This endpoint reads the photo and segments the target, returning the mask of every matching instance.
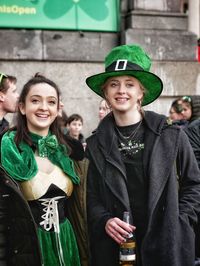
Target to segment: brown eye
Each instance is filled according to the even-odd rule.
[[[38,103],[40,101],[36,99],[32,99],[31,102],[34,103]]]
[[[50,101],[49,103],[53,105],[57,104],[56,103],[55,101]]]

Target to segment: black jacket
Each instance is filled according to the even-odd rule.
[[[143,158],[144,171],[149,181],[148,188],[148,225],[146,234],[143,240],[141,250],[142,266],[192,266],[194,263],[194,238],[193,225],[197,220],[197,212],[200,211],[200,173],[193,152],[186,135],[181,129],[174,126],[167,125],[166,121],[166,117],[150,112],[145,112],[144,122],[146,127],[144,144],[145,146]],[[108,219],[112,217],[117,217],[122,218],[123,211],[127,210],[131,212],[126,183],[125,167],[122,162],[117,146],[117,138],[114,132],[114,121],[111,113],[103,119],[95,133],[87,139],[87,155],[90,161],[88,171],[87,196],[88,227],[90,238],[90,242],[92,257],[92,266],[118,266],[119,246],[105,233],[105,225]]]
[[[0,166],[0,266],[38,266],[42,265],[41,258],[40,249],[36,231],[36,227],[34,221],[31,211],[27,202],[21,193],[17,183],[7,176],[3,169]]]
[[[200,117],[199,119],[192,121],[185,129],[185,131],[188,136],[189,140],[194,152],[200,170]],[[200,258],[200,213],[199,216],[199,221],[197,226],[195,226],[195,230],[196,248],[196,257]],[[200,265],[200,261],[199,264],[197,265]]]
[[[185,131],[189,138],[189,140],[192,146],[198,163],[200,169],[200,118],[196,120],[195,120],[188,125],[189,126],[185,128]]]

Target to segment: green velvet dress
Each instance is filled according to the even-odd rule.
[[[80,264],[79,255],[75,237],[72,226],[67,218],[65,218],[64,221],[59,224],[59,232],[55,232],[54,229],[50,231],[45,230],[41,227],[39,225],[38,230],[38,235],[42,252],[43,262],[45,266],[79,266]]]
[[[38,226],[38,235],[41,247],[44,266],[79,266],[80,264],[78,249],[73,229],[69,221],[66,216],[65,208],[69,197],[70,197],[73,190],[73,184],[69,177],[64,174],[63,171],[56,166],[52,165],[46,158],[40,158],[36,156],[36,161],[40,167],[41,162],[51,170],[48,174],[39,170],[35,177],[28,181],[21,182],[20,184],[22,192],[28,201],[30,207],[34,217],[35,221]]]
[[[46,266],[55,266],[59,265],[72,266],[79,266],[80,264],[77,246],[76,241],[72,227],[68,220],[67,220],[61,224],[60,225],[60,236],[61,246],[66,248],[63,248],[63,261],[62,258],[61,258],[57,248],[56,249],[57,237],[55,232],[46,232],[43,230],[39,228],[38,230],[38,234],[40,242],[42,253],[44,264]]]
[[[31,133],[32,140],[38,147],[35,153],[27,144],[22,142],[19,150],[14,141],[15,131],[4,134],[2,141],[2,153],[1,161],[4,168],[19,184],[22,192],[28,203],[32,212],[36,224],[38,228],[38,238],[40,243],[44,266],[80,266],[80,262],[78,249],[73,229],[66,215],[66,208],[67,202],[73,191],[73,184],[79,184],[79,179],[74,170],[73,163],[65,152],[65,147],[57,143],[55,136],[50,134],[45,138]]]

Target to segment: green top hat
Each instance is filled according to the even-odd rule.
[[[153,73],[149,72],[151,65],[151,60],[149,57],[141,47],[137,45],[123,45],[113,48],[111,51],[105,58],[105,72],[88,77],[86,80],[87,85],[96,93],[102,97],[104,97],[102,89],[103,85],[109,77],[128,75],[128,76],[132,76],[138,79],[145,88],[145,95],[142,104],[143,106],[148,104],[152,102],[157,98],[158,98],[161,93],[163,88],[163,84],[160,78]]]

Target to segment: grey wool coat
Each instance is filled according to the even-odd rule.
[[[141,252],[142,266],[193,266],[195,258],[194,237],[193,225],[197,222],[197,214],[200,210],[200,172],[192,149],[186,135],[180,128],[167,124],[165,116],[154,113],[146,110],[144,117],[145,129],[143,161],[144,172],[148,180],[148,227],[141,248]],[[111,112],[102,121],[93,135],[88,138],[87,143],[87,156],[89,160],[89,164],[87,184],[87,202],[88,228],[90,240],[91,258],[91,266],[118,266],[119,249],[118,245],[105,233],[105,225],[108,220],[113,217],[117,217],[122,218],[122,215],[125,210],[131,211],[126,184],[126,180],[125,167],[121,160],[117,145],[117,139],[114,129],[114,119]]]

